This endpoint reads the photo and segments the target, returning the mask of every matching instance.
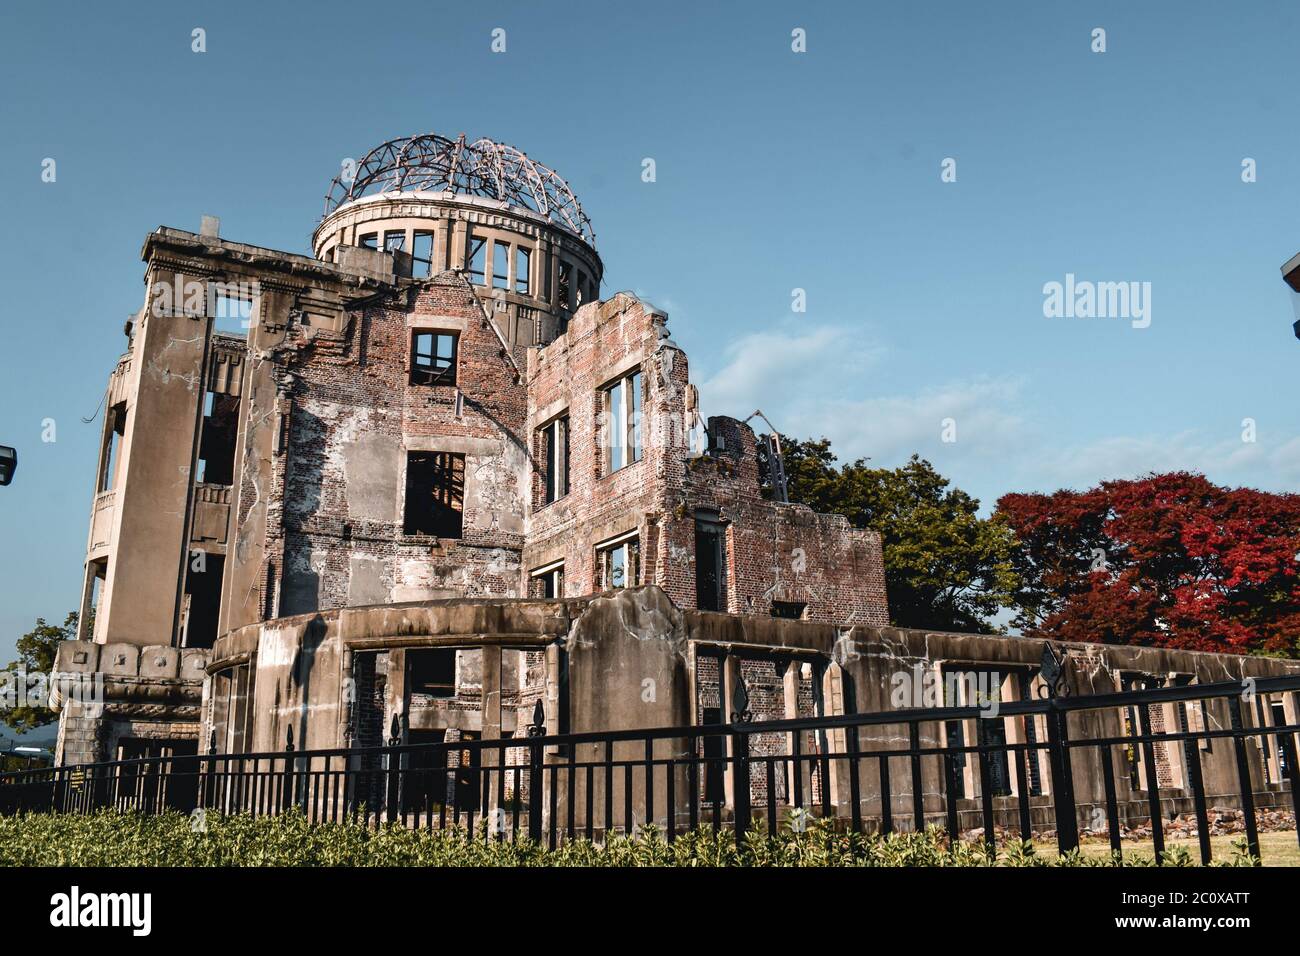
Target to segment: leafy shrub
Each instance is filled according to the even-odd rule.
[[[980,843],[951,843],[940,829],[882,836],[839,832],[817,821],[798,831],[787,828],[774,837],[752,829],[740,848],[730,832],[705,829],[688,832],[669,844],[657,827],[646,826],[634,837],[615,836],[600,845],[577,839],[552,850],[522,838],[516,842],[492,840],[480,829],[472,840],[464,829],[429,831],[395,825],[367,826],[358,822],[312,824],[298,809],[276,817],[223,816],[209,810],[200,828],[189,817],[174,811],[155,816],[106,810],[89,815],[27,814],[0,817],[0,866],[447,866],[712,867],[735,866],[787,867],[1020,866],[1109,866],[1116,862],[1108,857],[1088,857],[1076,851],[1059,858],[1040,856],[1030,843],[1011,843],[997,852]],[[1192,858],[1182,849],[1165,854],[1168,865],[1192,865]],[[1152,865],[1152,859],[1128,853],[1124,865]],[[1242,845],[1229,863],[1252,865]]]

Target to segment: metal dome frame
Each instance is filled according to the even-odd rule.
[[[467,143],[463,133],[454,140],[432,133],[389,140],[371,150],[358,164],[354,178],[346,183],[341,175],[334,178],[325,198],[325,218],[348,202],[370,195],[414,191],[447,192],[488,198],[526,209],[573,233],[595,248],[594,230],[570,186],[555,171],[535,161],[514,147],[485,138]]]

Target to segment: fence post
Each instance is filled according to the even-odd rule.
[[[749,754],[749,733],[746,726],[753,721],[753,715],[749,707],[749,700],[743,676],[737,671],[736,687],[733,695],[732,728],[731,736],[733,763],[734,821],[735,838],[738,849],[743,847],[745,835],[752,822],[750,765]],[[824,795],[826,782],[823,778],[822,784]],[[798,767],[796,763],[796,780],[798,780]]]
[[[749,829],[752,821],[750,769],[749,750],[749,735],[742,725],[733,726],[732,737],[732,744],[734,759],[735,780],[734,793],[735,836],[738,848],[743,846],[745,831]]]
[[[1050,771],[1052,780],[1052,793],[1059,851],[1063,853],[1079,848],[1077,817],[1072,781],[1072,770],[1068,745],[1067,712],[1059,705],[1059,698],[1065,695],[1067,685],[1065,672],[1067,656],[1058,653],[1050,642],[1044,642],[1039,672],[1047,690],[1047,706],[1046,719],[1048,734]]]
[[[66,811],[67,795],[67,781],[68,771],[63,767],[54,768],[53,778],[54,784],[51,790],[51,805],[50,809],[57,812]]]
[[[1242,694],[1236,694],[1228,702],[1230,722],[1240,789],[1243,817],[1249,854],[1256,858],[1261,857],[1256,823],[1252,781],[1246,747],[1246,730],[1242,705]]]
[[[205,765],[204,782],[202,800],[202,804],[205,808],[214,806],[215,784],[215,762],[213,758],[217,752],[216,733],[214,729],[210,734],[210,738]]]
[[[401,754],[395,749],[401,744],[402,736],[401,721],[398,714],[394,713],[391,721],[388,745],[390,749],[387,755],[387,779],[385,816],[390,823],[397,819],[400,802],[400,788]]]
[[[292,724],[287,729],[287,740],[284,760],[285,764],[282,780],[280,805],[279,809],[283,811],[287,809],[291,800],[291,789],[293,785],[293,754],[295,749],[294,745]]]
[[[1069,763],[1068,736],[1065,711],[1059,709],[1056,698],[1049,699],[1047,721],[1054,810],[1059,851],[1063,853],[1078,848],[1077,817]]]
[[[543,703],[539,698],[535,703],[532,722],[527,728],[527,735],[530,739],[529,748],[529,839],[534,842],[541,843],[543,827],[543,746],[541,741],[545,734],[545,719]],[[609,784],[607,779],[607,798]],[[608,830],[609,821],[605,822]]]

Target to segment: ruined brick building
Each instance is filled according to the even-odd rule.
[[[990,668],[1013,700],[1034,692],[1037,642],[889,629],[879,535],[784,500],[773,442],[736,418],[703,417],[685,353],[669,336],[667,315],[628,292],[608,293],[590,221],[561,177],[508,145],[426,135],[384,143],[332,187],[308,257],[228,240],[209,219],[198,234],[162,226],[144,239],[145,304],[126,326],[128,346],[110,375],[85,567],[83,633],[60,649],[57,669],[104,683],[98,705],[60,700],[59,763],[205,750],[232,753],[298,748],[377,744],[393,731],[411,743],[520,734],[540,699],[550,732],[718,723],[735,683],[744,682],[759,719],[885,709],[894,670],[962,664]],[[1089,666],[1072,677],[1082,687],[1116,688],[1125,680],[1275,672],[1270,662],[1132,648],[1088,649]]]

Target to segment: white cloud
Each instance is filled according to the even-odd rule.
[[[794,331],[761,331],[748,334],[732,342],[724,351],[724,365],[701,385],[701,391],[711,409],[727,409],[721,414],[734,414],[744,408],[746,413],[766,400],[773,408],[804,404],[810,396],[825,397],[828,388],[842,387],[849,376],[859,374],[880,360],[883,350],[860,341],[862,337],[838,326],[813,326]]]
[[[1213,435],[1205,429],[1189,429],[1176,434],[1118,435],[1083,441],[1064,434],[1038,407],[1025,379],[1005,376],[954,380],[902,394],[880,394],[873,380],[889,350],[838,324],[757,330],[734,341],[724,352],[722,366],[699,383],[704,414],[743,417],[760,407],[782,432],[802,438],[828,437],[842,462],[868,456],[881,467],[898,465],[915,452],[931,460],[941,472],[991,507],[997,497],[1009,491],[1052,491],[1063,487],[1086,488],[1106,479],[1131,478],[1153,471],[1198,470],[1217,483],[1288,491],[1300,486],[1300,438],[1281,441],[1261,423],[1256,443],[1242,442],[1239,432]],[[942,422],[950,418],[956,422],[956,443],[941,442]]]
[[[742,337],[725,349],[725,364],[700,384],[704,413],[742,416],[760,407],[782,432],[803,438],[829,437],[842,461],[864,456],[886,463],[939,446],[944,419],[956,421],[957,442],[944,448],[988,456],[1019,442],[1023,423],[1016,408],[1021,384],[1013,379],[980,378],[923,389],[913,395],[873,396],[872,371],[887,355],[886,349],[841,326],[821,325],[790,331],[758,331]]]
[[[1242,442],[1239,437],[1211,437],[1202,429],[1190,429],[1174,435],[1138,436],[1116,436],[1073,445],[1041,456],[1036,468],[1035,490],[1048,490],[1060,487],[1087,488],[1102,480],[1134,478],[1150,472],[1197,471],[1219,484],[1245,485],[1278,491],[1293,490],[1300,481],[1300,438],[1273,445],[1265,432],[1255,442]]]

